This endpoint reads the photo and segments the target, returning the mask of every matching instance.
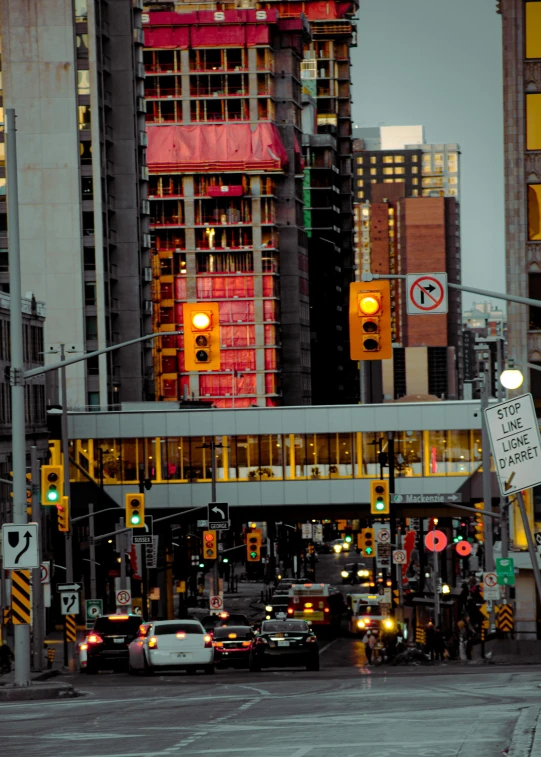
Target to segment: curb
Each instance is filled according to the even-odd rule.
[[[0,689],[0,702],[23,701],[27,701],[43,699],[68,698],[78,696],[72,685],[63,683],[47,684],[32,682],[28,687],[16,687],[12,684],[6,685]]]
[[[538,723],[540,714],[540,707],[526,707],[521,710],[512,737],[511,743],[506,757],[530,757],[536,733],[536,727]]]

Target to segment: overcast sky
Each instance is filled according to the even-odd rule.
[[[505,292],[504,241],[502,74],[501,67],[501,17],[495,13],[496,0],[360,0],[357,48],[352,49],[353,123],[360,126],[424,124],[427,143],[458,143],[461,151],[461,217],[462,283]],[[464,306],[483,299],[478,295],[464,295]]]

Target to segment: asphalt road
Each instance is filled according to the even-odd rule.
[[[149,678],[133,678],[121,673],[65,677],[82,692],[75,700],[0,704],[0,752],[5,757],[188,757],[221,755],[228,757],[327,757],[334,754],[347,757],[496,757],[513,744],[526,743],[525,750],[515,753],[523,756],[541,754],[541,735],[537,745],[528,744],[539,714],[541,667],[447,666],[372,670],[355,663],[355,639],[338,639],[322,650],[322,671],[274,670],[251,675],[248,671],[218,671],[215,676],[171,674]]]

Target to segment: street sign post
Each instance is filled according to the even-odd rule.
[[[83,587],[82,583],[72,582],[71,583],[57,584],[56,588],[58,592],[78,592],[82,591]]]
[[[498,584],[498,575],[494,572],[483,572],[483,583],[484,587],[483,594],[485,601],[497,600],[501,600],[501,592],[500,587]]]
[[[96,618],[103,614],[103,599],[90,599],[85,601],[85,611],[86,625],[87,629],[93,627],[94,622]]]
[[[404,565],[407,560],[407,554],[405,550],[394,550],[392,553],[393,564],[398,565]]]
[[[499,585],[515,585],[515,575],[514,562],[513,558],[496,558],[496,567],[497,581]]]
[[[390,528],[387,524],[381,523],[374,523],[373,526],[375,534],[376,542],[380,544],[389,544],[391,540],[391,535]]]
[[[125,589],[121,589],[116,592],[116,606],[127,609],[131,607],[132,598],[131,597],[131,591]]]
[[[50,584],[51,572],[51,565],[50,561],[46,561],[41,563],[40,570],[40,584]]]
[[[219,503],[213,502],[208,504],[208,528],[211,530],[228,530],[230,527],[229,512],[229,503]]]
[[[407,310],[407,315],[436,314],[444,314],[448,312],[447,282],[447,273],[434,273],[420,274],[406,274]]]
[[[36,568],[40,567],[39,551],[38,528],[37,522],[27,524],[3,524],[2,529],[3,568],[9,570],[23,570]]]
[[[532,395],[525,394],[485,409],[485,416],[499,483],[501,495],[508,496],[541,483],[541,440]]]
[[[311,540],[313,537],[313,528],[311,523],[303,523],[301,529],[302,527],[302,539],[306,539]]]
[[[79,591],[63,591],[60,593],[61,613],[63,615],[77,615],[79,612]]]
[[[216,596],[211,596],[209,602],[211,610],[217,611],[222,609],[223,607],[223,599],[221,596],[215,595]]]
[[[391,494],[391,502],[394,504],[429,504],[462,503],[462,493],[454,493],[452,494]]]

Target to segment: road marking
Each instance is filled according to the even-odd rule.
[[[338,639],[334,639],[334,640],[330,642],[321,649],[319,653],[320,655],[324,653],[328,648],[338,641]]]
[[[240,685],[241,688],[245,688],[256,691],[257,692],[262,695],[265,695],[272,696],[271,692],[268,691],[263,689],[258,688],[253,686],[245,685]]]

